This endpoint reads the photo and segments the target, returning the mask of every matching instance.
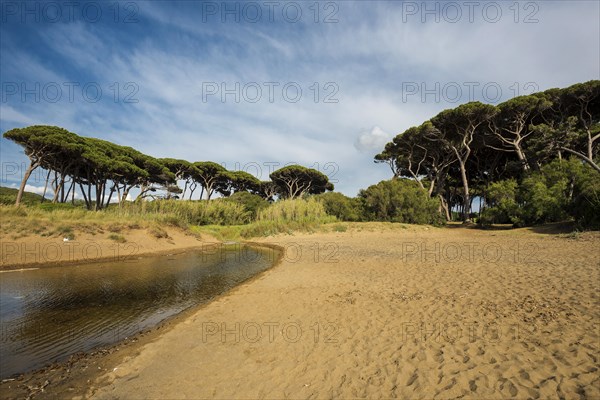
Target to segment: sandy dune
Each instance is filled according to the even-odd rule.
[[[351,227],[347,232],[275,237],[264,240],[285,246],[286,254],[280,265],[210,304],[142,348],[138,356],[126,358],[116,369],[98,378],[88,394],[98,399],[111,398],[391,398],[600,398],[600,275],[599,234],[587,234],[575,239],[517,231],[482,231],[460,228],[385,228]]]

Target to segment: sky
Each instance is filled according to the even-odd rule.
[[[99,2],[89,1],[23,2],[2,0],[0,11],[0,131],[37,124],[60,126],[83,136],[97,137],[132,147],[152,156],[217,162],[232,170],[245,170],[265,181],[274,169],[294,163],[317,169],[328,175],[338,191],[353,197],[360,190],[392,176],[388,166],[374,163],[372,158],[396,135],[435,116],[440,111],[472,100],[495,104],[515,96],[600,78],[600,1],[449,2],[355,1],[174,2],[148,1]],[[27,159],[20,147],[2,138],[0,144],[2,171],[0,186],[17,186]],[[40,192],[45,183],[42,175],[33,175],[27,190]]]

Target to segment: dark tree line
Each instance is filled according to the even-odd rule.
[[[261,181],[245,171],[229,171],[218,163],[207,161],[197,162],[168,158],[155,158],[144,154],[130,147],[118,145],[101,139],[80,136],[59,127],[39,125],[13,129],[4,133],[4,137],[22,146],[31,163],[24,172],[15,205],[20,203],[28,180],[35,169],[41,168],[47,172],[44,191],[45,195],[49,185],[54,193],[53,202],[62,203],[75,200],[75,192],[79,191],[88,209],[98,210],[107,206],[115,197],[118,204],[123,204],[132,189],[137,188],[141,191],[135,200],[147,198],[158,199],[162,198],[191,199],[196,189],[200,188],[200,198],[209,200],[217,193],[225,197],[237,192],[251,192],[271,201],[276,198],[293,198],[307,194],[317,194],[334,188],[325,175],[316,170],[296,165],[286,166],[270,174],[271,181]],[[183,189],[179,187],[178,183],[183,183]]]
[[[552,89],[542,92],[514,98],[496,106],[473,101],[444,111],[417,127],[413,127],[398,135],[375,158],[375,162],[389,164],[395,178],[412,178],[433,198],[437,198],[447,220],[451,220],[451,210],[459,210],[463,221],[469,221],[473,198],[489,199],[487,191],[492,184],[506,180],[522,181],[533,174],[544,171],[544,166],[573,156],[588,169],[600,173],[598,157],[600,133],[600,81],[591,81],[560,89]]]

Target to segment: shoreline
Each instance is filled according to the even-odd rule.
[[[202,234],[202,238],[190,234],[180,229],[170,228],[165,230],[168,234],[168,238],[157,238],[153,237],[143,230],[130,230],[126,232],[130,239],[123,243],[118,243],[109,239],[78,232],[77,239],[68,241],[55,237],[44,237],[28,236],[13,240],[2,239],[3,256],[0,262],[0,272],[30,269],[48,268],[111,261],[121,261],[182,252],[208,245],[221,244],[218,240],[206,234]]]
[[[55,362],[41,368],[17,374],[0,380],[0,398],[4,399],[37,398],[43,398],[47,390],[52,390],[52,397],[74,396],[76,398],[85,396],[90,380],[99,378],[104,373],[110,370],[111,365],[116,365],[125,359],[134,356],[146,345],[152,342],[178,325],[183,323],[197,312],[217,300],[234,294],[241,287],[249,284],[275,268],[280,264],[283,257],[283,252],[280,246],[261,242],[245,241],[240,243],[244,245],[278,251],[278,255],[269,268],[249,278],[223,293],[215,296],[204,302],[190,307],[161,321],[156,325],[148,329],[143,330],[109,345],[98,346],[86,352],[80,352],[70,355],[64,360]],[[168,251],[159,251],[154,253],[150,252],[140,256],[146,257],[157,256],[168,254]],[[180,248],[177,254],[189,251],[199,250],[197,247]],[[89,263],[105,261],[103,259],[89,260]],[[0,270],[1,273],[21,270]],[[214,241],[209,243],[223,244],[223,242]]]

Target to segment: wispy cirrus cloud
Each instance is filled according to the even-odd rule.
[[[502,100],[531,89],[524,86],[532,81],[539,90],[599,78],[598,2],[539,2],[538,23],[516,23],[505,7],[505,16],[495,24],[478,18],[472,23],[422,22],[419,15],[407,15],[401,4],[392,2],[338,2],[337,23],[315,23],[307,7],[303,19],[295,24],[276,17],[274,22],[263,19],[257,23],[222,21],[220,16],[203,17],[201,2],[139,2],[138,22],[128,25],[105,20],[95,24],[80,20],[62,24],[24,24],[11,19],[1,27],[3,101],[0,112],[1,130],[38,123],[58,125],[80,134],[99,137],[135,147],[154,156],[218,161],[232,168],[256,163],[264,166],[271,162],[297,162],[309,166],[335,163],[338,167],[336,188],[349,195],[390,175],[389,170],[372,162],[373,154],[395,135],[456,104],[440,93],[446,84],[456,83],[463,92],[459,102],[467,101],[470,88],[465,83],[478,83],[473,92],[474,99],[486,101],[482,88],[490,81],[502,89]],[[5,96],[6,82],[33,84],[79,82],[73,102],[65,95],[57,102],[22,100],[20,94]],[[97,83],[103,91],[99,101],[90,101],[80,92],[84,84]],[[2,139],[1,158],[13,160],[15,148]],[[303,91],[297,103],[289,100],[297,86]],[[218,93],[207,94],[207,84],[218,86]],[[256,86],[263,91],[257,101],[253,102]],[[283,92],[285,84],[293,84],[288,94]],[[273,85],[272,101],[268,85]],[[19,46],[21,40],[31,45]]]

